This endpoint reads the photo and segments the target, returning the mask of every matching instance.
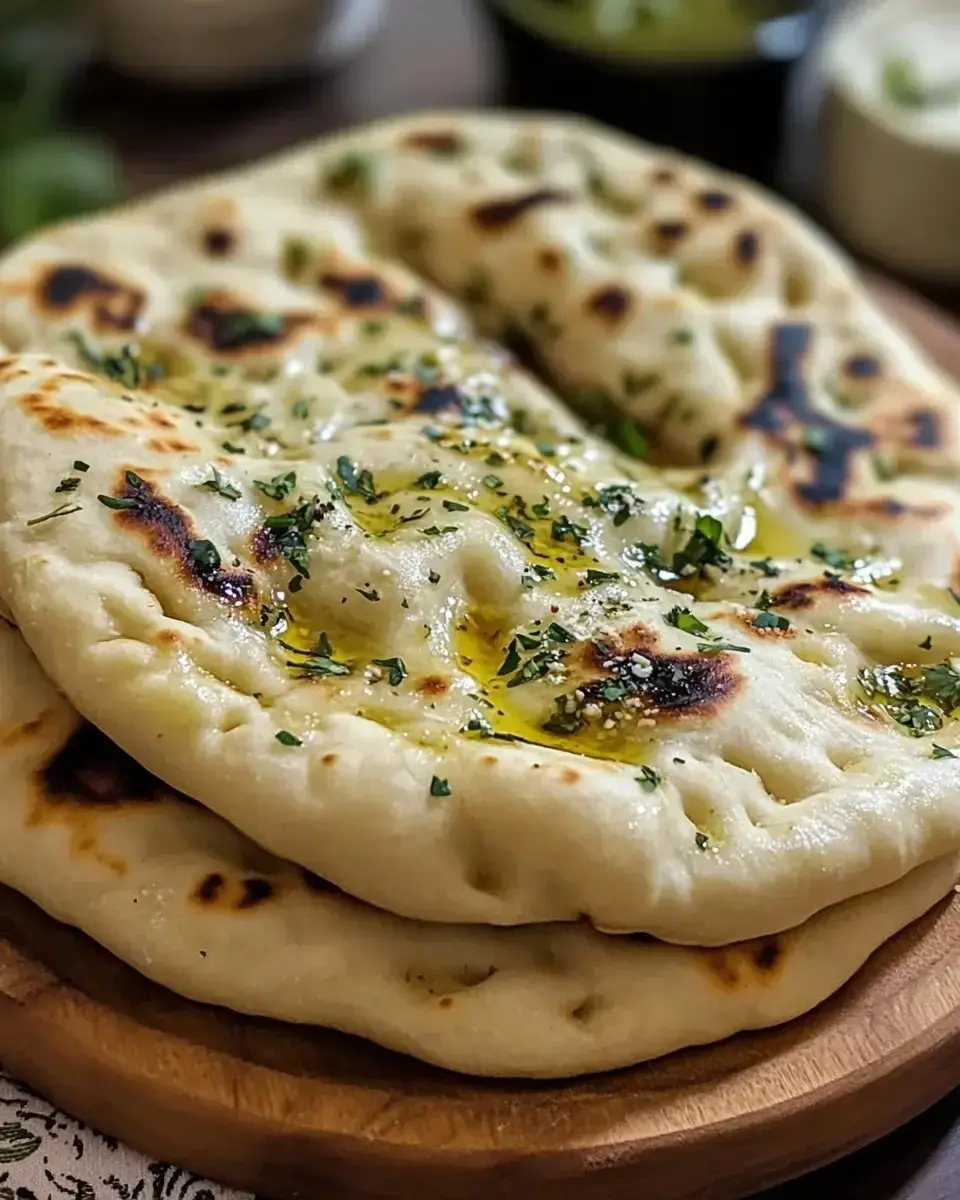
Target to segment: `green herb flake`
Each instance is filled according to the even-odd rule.
[[[188,552],[199,570],[205,573],[211,573],[217,571],[221,565],[220,555],[213,542],[207,539],[190,539],[187,544]]]
[[[286,278],[294,281],[300,279],[308,268],[313,257],[310,245],[303,237],[290,235],[284,238],[281,255],[281,262],[283,274]]]
[[[919,648],[924,648],[922,649],[928,650],[932,648],[932,636],[927,634],[927,637],[919,644]]]
[[[204,481],[197,486],[214,492],[219,495],[232,501],[239,499],[241,495],[240,490],[233,484],[224,478],[216,466],[211,465],[212,478]]]
[[[96,497],[100,503],[109,508],[115,510],[122,510],[137,508],[141,503],[137,498],[123,497],[115,497],[101,494]]]
[[[710,844],[709,837],[705,834],[699,831],[697,831],[695,835],[695,843],[697,850],[704,851],[708,849]]]
[[[89,464],[81,460],[74,460],[72,465],[73,469],[83,473],[89,470]]]
[[[497,672],[498,677],[514,673],[520,666],[521,660],[518,641],[514,637],[507,648],[506,657]]]
[[[452,500],[444,499],[442,503],[443,508],[448,511],[464,512],[469,511],[469,506]]]
[[[373,476],[369,469],[358,469],[358,465],[346,456],[340,456],[337,460],[337,475],[343,483],[348,493],[359,495],[369,504],[376,503],[384,497],[386,492],[376,492]]]
[[[932,758],[936,759],[949,758],[957,758],[957,755],[952,751],[933,742],[932,749]]]
[[[355,590],[365,599],[372,602],[379,602],[381,598],[379,592],[375,589],[356,588]]]
[[[790,628],[790,621],[784,617],[776,614],[770,611],[760,611],[752,621],[752,627],[761,630],[769,630],[785,631]]]
[[[701,636],[708,633],[708,626],[687,608],[675,606],[665,616],[666,623],[688,634]]]
[[[302,740],[298,738],[292,733],[286,730],[278,730],[275,735],[276,740],[286,747],[298,747],[303,745]]]
[[[621,419],[614,422],[610,432],[613,441],[619,449],[634,459],[646,461],[648,457],[648,445],[646,433],[641,425],[637,421],[628,419]]]
[[[434,524],[433,526],[421,528],[420,532],[427,536],[442,536],[449,533],[457,532],[459,527],[450,525],[441,527]]]
[[[492,490],[496,490],[502,487],[503,483],[502,479],[497,476],[492,474],[488,474],[483,478],[482,482],[484,486]]]
[[[644,791],[651,792],[657,789],[663,782],[662,776],[652,768],[648,766],[641,766],[641,775],[636,780]]]
[[[81,510],[82,506],[76,505],[65,504],[59,506],[50,512],[38,517],[32,518],[26,522],[27,527],[34,526],[50,520],[70,515]]]
[[[373,162],[370,155],[357,152],[349,152],[328,167],[323,176],[323,185],[330,191],[345,191],[364,187],[369,183],[372,172]]]
[[[588,587],[593,587],[602,585],[607,583],[619,581],[621,577],[620,573],[614,572],[607,572],[599,570],[588,569],[586,573],[586,583]]]
[[[750,561],[749,566],[754,569],[759,571],[766,577],[770,578],[779,576],[781,573],[781,568],[777,566],[769,556],[761,560]]]
[[[297,475],[295,470],[276,475],[268,481],[254,480],[254,485],[261,493],[274,500],[283,500],[293,492],[297,485]]]
[[[54,490],[57,494],[62,493],[66,493],[75,491],[81,482],[80,476],[62,478]]]
[[[431,569],[428,574],[428,579],[430,583],[435,585],[440,582],[441,577],[439,573],[435,570]]]
[[[698,652],[704,655],[711,656],[724,652],[751,653],[749,648],[726,642],[721,640],[716,642],[708,643],[699,643],[696,648]]]
[[[521,578],[521,583],[524,588],[531,589],[537,586],[546,580],[556,579],[556,575],[552,568],[536,564],[532,564],[524,567]]]
[[[555,541],[562,542],[568,538],[581,549],[589,534],[589,530],[584,526],[571,521],[565,514],[553,521],[551,527],[551,535]]]
[[[447,780],[434,775],[431,780],[430,789],[430,795],[434,797],[445,797],[452,794],[452,788]]]
[[[672,568],[675,573],[681,576],[689,576],[702,571],[704,567],[714,566],[724,571],[732,565],[732,558],[722,547],[724,532],[721,522],[712,514],[702,513],[696,519],[694,530],[686,544],[674,554]]]
[[[393,657],[384,659],[376,659],[372,660],[372,665],[382,668],[387,671],[387,679],[390,686],[395,687],[399,686],[407,675],[407,669],[402,659],[398,657]]]

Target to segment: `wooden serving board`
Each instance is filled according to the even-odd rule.
[[[790,1024],[624,1071],[561,1083],[478,1081],[432,1068],[346,1035],[267,1022],[184,1001],[137,975],[76,931],[58,924],[21,897],[0,887],[0,1061],[62,1108],[156,1158],[169,1159],[209,1177],[275,1198],[431,1197],[441,1200],[639,1200],[729,1200],[823,1164],[888,1132],[940,1098],[960,1081],[960,896],[954,896],[879,951],[855,979],[814,1013]],[[960,328],[899,290],[878,283],[877,293],[946,368],[960,376]]]

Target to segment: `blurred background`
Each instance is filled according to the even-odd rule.
[[[911,282],[941,303],[960,311],[960,0],[307,0],[0,0],[0,244],[35,228],[201,172],[222,169],[340,126],[412,109],[498,105],[583,112],[656,142],[671,144],[780,190],[828,224],[861,258]]]

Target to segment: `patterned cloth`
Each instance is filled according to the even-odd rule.
[[[14,1080],[0,1069],[0,1200],[218,1200],[247,1200],[245,1194],[225,1188],[171,1165],[151,1161],[64,1115],[26,1086]]]

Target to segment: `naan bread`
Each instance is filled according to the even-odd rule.
[[[437,113],[372,126],[320,148],[318,172],[323,197],[359,215],[383,248],[405,257],[435,282],[468,301],[490,333],[519,337],[534,360],[579,407],[602,416],[616,410],[640,420],[661,463],[705,463],[715,470],[752,452],[763,475],[762,500],[774,520],[805,540],[860,537],[901,555],[919,535],[927,543],[926,576],[959,579],[956,482],[958,459],[957,391],[876,308],[841,255],[802,217],[745,182],[578,119]]]
[[[0,362],[0,586],[15,619],[45,669],[82,713],[148,769],[219,814],[264,847],[395,913],[424,919],[512,924],[588,917],[596,926],[707,946],[790,928],[825,906],[894,881],[919,864],[960,848],[960,765],[951,713],[960,703],[960,623],[944,589],[883,588],[812,562],[752,562],[710,542],[713,518],[687,514],[677,496],[618,477],[590,439],[554,443],[547,455],[495,418],[473,426],[462,412],[353,426],[279,459],[262,457],[264,430],[249,430],[244,454],[223,451],[224,428],[140,392],[26,354]]]
[[[810,1009],[838,988],[878,946],[949,892],[957,876],[957,858],[938,859],[882,891],[847,902],[785,935],[709,951],[603,936],[581,924],[502,930],[415,923],[369,908],[288,864],[272,858],[208,812],[170,791],[78,718],[45,678],[14,629],[0,629],[0,757],[6,781],[0,805],[0,881],[23,892],[57,918],[79,927],[150,978],[188,997],[278,1019],[334,1026],[456,1070],[485,1075],[565,1076],[612,1068],[785,1021]]]
[[[488,333],[509,337],[580,410],[606,419],[614,411],[639,420],[659,464],[705,469],[742,498],[745,541],[760,522],[762,554],[795,554],[822,540],[854,554],[883,553],[901,560],[903,573],[960,586],[957,390],[871,302],[843,256],[800,215],[743,181],[578,119],[510,114],[434,113],[374,124],[225,177],[183,187],[125,211],[48,231],[0,263],[0,333],[14,349],[42,349],[82,364],[71,334],[83,329],[89,349],[118,348],[134,334],[161,341],[181,398],[206,390],[200,363],[211,325],[201,314],[184,340],[182,322],[201,292],[214,293],[214,306],[263,312],[307,306],[336,316],[335,348],[422,297],[428,325],[443,334],[465,326],[459,312],[398,263],[410,263],[466,303]],[[281,361],[285,386],[290,374],[311,373],[326,329],[236,343],[226,358]],[[333,374],[358,396],[387,389],[375,376],[348,376]],[[391,261],[370,259],[378,246]]]
[[[502,352],[475,339],[464,311],[381,251],[414,258],[447,283],[448,254],[429,251],[434,234],[449,246],[449,270],[476,256],[445,233],[470,185],[489,209],[492,151],[509,133],[557,186],[584,167],[573,136],[599,154],[607,135],[569,122],[435,116],[385,125],[105,217],[52,231],[14,251],[0,266],[0,334],[18,352],[0,367],[0,591],[46,669],[82,712],[142,763],[277,853],[303,864],[357,896],[411,918],[503,924],[587,918],[600,927],[707,945],[774,932],[960,846],[960,774],[954,758],[959,612],[950,590],[957,532],[952,471],[954,392],[862,299],[844,264],[798,221],[728,181],[729,203],[701,203],[722,222],[764,216],[762,267],[708,278],[708,257],[684,259],[683,284],[671,256],[644,251],[629,260],[650,284],[649,324],[630,306],[629,335],[604,341],[584,319],[542,336],[536,352],[578,333],[590,372],[647,338],[656,308],[698,316],[710,346],[696,389],[670,374],[696,438],[715,437],[717,469],[681,465],[662,475],[611,451]],[[903,452],[904,475],[848,490],[843,501],[784,505],[820,458],[809,445],[786,450],[741,421],[766,395],[758,364],[780,337],[811,341],[806,365],[884,351],[882,383],[931,408],[941,457]],[[541,217],[564,215],[556,235],[613,221],[608,188],[586,175],[575,197],[494,212],[498,271],[525,280],[524,238],[539,246]],[[654,152],[610,143],[611,164],[633,162],[640,217],[652,201]],[[434,190],[450,201],[425,239],[401,221]],[[810,427],[835,430],[879,413],[872,391]],[[758,314],[739,358],[722,335],[719,313]],[[769,401],[795,437],[787,412],[803,382],[795,371]],[[668,432],[658,442],[677,463],[695,439]],[[719,346],[738,364],[736,387],[722,391]],[[600,286],[585,266],[569,276],[570,297]],[[673,163],[691,181],[672,193],[690,205],[700,168]],[[545,366],[568,389],[583,383],[556,359]],[[473,149],[429,132],[451,121]],[[502,331],[513,309],[497,305],[489,326]],[[616,255],[600,271],[618,288]],[[701,340],[670,339],[672,356]],[[867,442],[845,464],[866,462]]]

